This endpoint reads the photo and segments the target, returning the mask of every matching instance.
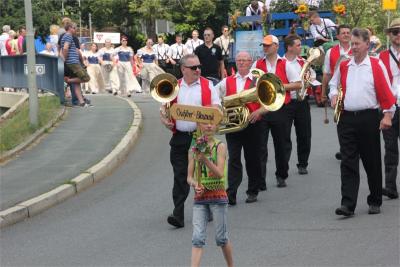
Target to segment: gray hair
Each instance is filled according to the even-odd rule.
[[[370,36],[368,30],[363,28],[354,28],[352,31],[352,36],[359,38],[360,38],[365,42],[369,43],[370,39]]]
[[[4,25],[2,28],[2,31],[6,33],[8,33],[11,29],[12,28],[8,25]]]
[[[198,56],[194,54],[186,54],[188,55],[184,55],[180,60],[180,65],[182,66],[186,66],[187,60],[193,58],[197,58],[198,60]]]
[[[253,60],[253,58],[251,54],[249,52],[245,51],[238,51],[236,54],[235,60],[237,58],[239,54],[241,54],[245,55],[249,57],[249,59]]]

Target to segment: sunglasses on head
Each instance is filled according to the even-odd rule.
[[[390,31],[393,35],[398,35],[400,33],[400,29],[394,29]]]
[[[194,71],[198,69],[201,69],[201,65],[196,65],[192,66],[183,66],[190,69]]]

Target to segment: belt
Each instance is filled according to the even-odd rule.
[[[377,113],[378,111],[378,109],[363,109],[365,110],[353,111],[348,111],[344,110],[343,113],[344,114],[353,116],[357,116],[365,114],[372,113],[370,114]]]
[[[196,131],[182,131],[176,130],[176,134],[189,135],[194,135],[192,134]]]

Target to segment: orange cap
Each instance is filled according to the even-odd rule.
[[[277,37],[273,35],[268,35],[263,38],[263,42],[259,45],[270,45],[274,43],[279,45],[279,41]]]

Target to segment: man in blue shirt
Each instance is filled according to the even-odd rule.
[[[61,43],[61,55],[64,60],[66,69],[65,72],[69,73],[70,77],[65,77],[65,82],[74,84],[73,89],[74,90],[80,106],[87,106],[84,100],[81,92],[80,83],[89,82],[90,78],[86,71],[80,63],[79,54],[78,50],[75,45],[73,40],[73,36],[76,31],[76,24],[72,23],[68,23],[65,27],[66,33],[62,36]]]

